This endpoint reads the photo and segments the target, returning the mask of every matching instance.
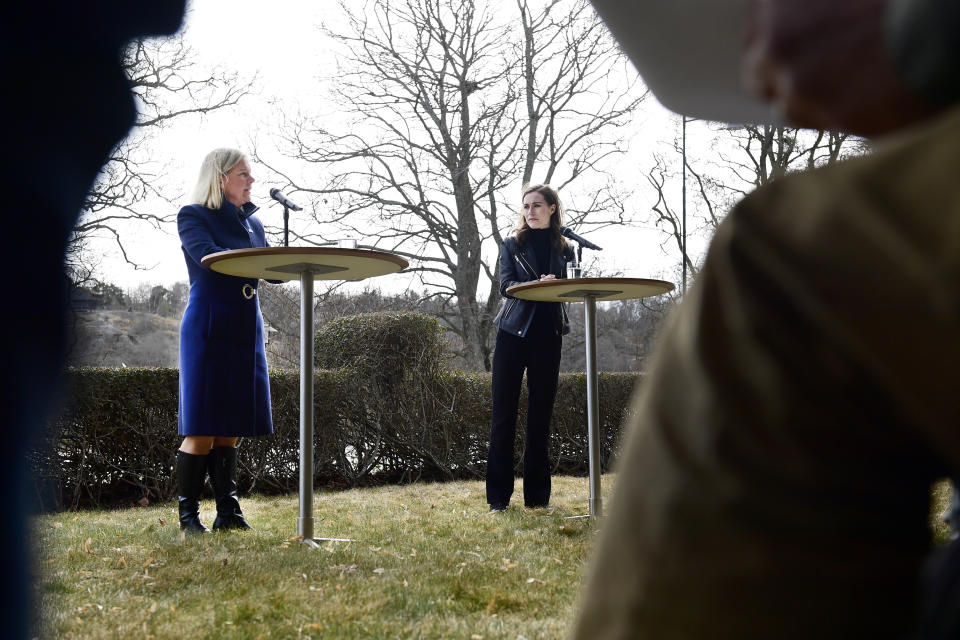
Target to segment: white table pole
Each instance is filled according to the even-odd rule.
[[[596,352],[596,297],[587,294],[584,298],[585,318],[586,370],[588,421],[589,495],[589,516],[595,518],[602,516],[601,477],[601,470],[599,450],[599,422],[597,357]]]
[[[313,496],[313,480],[314,454],[313,445],[314,423],[314,368],[313,364],[314,336],[313,294],[314,284],[312,270],[306,269],[300,274],[301,296],[301,319],[300,396],[300,457],[298,534],[304,544],[316,545],[314,539]]]

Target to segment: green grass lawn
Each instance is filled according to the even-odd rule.
[[[555,477],[552,510],[530,510],[513,505],[503,514],[488,513],[481,482],[421,484],[317,494],[314,502],[315,536],[355,539],[351,542],[328,542],[314,550],[296,541],[297,497],[252,497],[241,502],[256,531],[181,538],[174,505],[111,511],[58,514],[39,518],[38,546],[47,552],[39,561],[42,637],[59,638],[509,638],[562,638],[570,625],[586,559],[597,529],[591,519],[564,519],[587,511],[588,484],[586,478]],[[213,521],[213,501],[202,504],[201,516],[208,525]],[[605,477],[605,495],[613,482]]]
[[[36,544],[46,552],[39,560],[38,584],[43,638],[443,638],[531,640],[563,638],[571,624],[585,564],[595,539],[596,525],[591,519],[564,519],[587,511],[587,481],[583,478],[554,477],[553,511],[512,507],[504,514],[488,514],[481,482],[409,485],[315,495],[315,536],[352,538],[353,542],[325,542],[321,549],[311,549],[296,541],[297,497],[252,497],[242,502],[255,531],[183,538],[179,532],[174,505],[111,511],[55,514],[38,518]],[[949,494],[945,483],[935,489],[931,523],[935,528]],[[211,500],[201,509],[205,523],[213,522]],[[604,477],[604,495],[612,488],[612,477]],[[941,526],[936,535],[942,539],[947,533]]]

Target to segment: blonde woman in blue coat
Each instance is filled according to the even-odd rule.
[[[189,277],[190,293],[180,328],[179,433],[184,438],[177,456],[177,470],[180,529],[192,533],[209,533],[199,516],[199,502],[208,468],[218,510],[212,529],[250,529],[237,502],[237,442],[240,437],[270,435],[273,431],[269,382],[264,347],[262,319],[257,297],[258,279],[228,276],[213,271],[201,264],[203,256],[225,250],[268,246],[262,224],[253,214],[258,208],[249,201],[254,179],[246,156],[235,149],[216,149],[205,157],[190,205],[183,207],[178,214],[178,228]]]

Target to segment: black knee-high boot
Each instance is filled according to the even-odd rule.
[[[210,455],[210,475],[216,501],[217,515],[212,528],[216,530],[233,529],[247,530],[252,528],[245,520],[238,501],[237,483],[236,479],[237,467],[237,449],[233,447],[214,447]]]
[[[195,455],[178,450],[177,462],[178,494],[180,529],[189,533],[209,533],[209,529],[200,521],[199,512],[199,503],[206,475],[208,460],[208,455]]]

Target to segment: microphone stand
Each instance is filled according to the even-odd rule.
[[[284,203],[283,208],[284,232],[284,247],[288,247],[288,227],[289,213],[289,209]]]

